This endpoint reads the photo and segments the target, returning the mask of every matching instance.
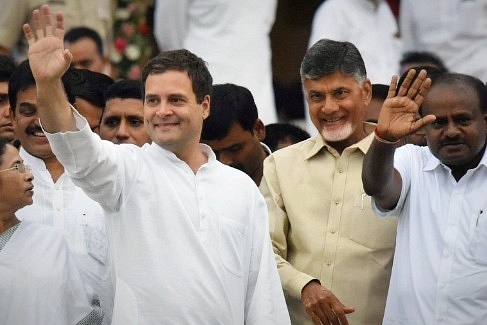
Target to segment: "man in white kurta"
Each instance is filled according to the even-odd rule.
[[[487,83],[487,65],[485,61],[487,54],[487,0],[468,1],[464,0],[400,0],[400,27],[403,44],[403,51],[427,51],[432,52],[439,56],[450,71],[473,75]]]
[[[157,0],[155,6],[154,21],[155,25],[154,34],[161,50],[169,50],[185,48],[200,56],[207,62],[215,84],[232,83],[248,88],[254,97],[259,113],[260,119],[266,124],[277,122],[277,114],[275,106],[272,77],[270,32],[274,23],[277,5],[277,0],[247,0],[243,1],[225,0],[192,0],[188,1],[174,0]]]
[[[82,131],[62,134],[47,134],[52,148],[76,183],[104,207],[107,215],[108,229],[116,272],[116,294],[113,320],[115,324],[244,324],[285,324],[286,320],[279,317],[287,314],[269,237],[266,205],[253,181],[244,173],[218,162],[209,147],[201,144],[201,149],[208,156],[208,160],[195,175],[187,165],[173,154],[154,143],[140,148],[134,145],[117,145],[98,139],[81,116],[77,116],[77,125]]]
[[[115,270],[116,286],[113,324],[289,324],[290,322],[271,246],[265,202],[254,182],[246,174],[218,162],[210,148],[199,143],[203,120],[209,115],[212,78],[203,60],[187,50],[163,52],[149,61],[143,71],[144,123],[153,143],[139,147],[135,145],[118,145],[102,140],[91,131],[85,119],[69,105],[60,78],[70,66],[72,56],[63,46],[62,14],[57,16],[55,24],[48,7],[44,7],[42,13],[35,11],[35,29],[40,32],[34,36],[31,26],[23,26],[29,45],[29,62],[36,80],[40,120],[55,154],[75,183],[103,207],[106,217]]]

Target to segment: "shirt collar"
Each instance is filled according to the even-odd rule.
[[[269,156],[272,152],[271,150],[265,143],[261,142],[260,143],[263,149],[266,154],[266,156]]]
[[[433,170],[439,166],[443,166],[448,169],[450,169],[449,167],[445,165],[438,159],[433,155],[427,146],[424,149],[429,151],[430,156],[428,160],[423,169],[423,170],[428,171],[429,171]],[[485,150],[481,160],[476,168],[481,165],[482,165],[487,168],[487,150]]]
[[[334,155],[339,155],[337,151],[331,145],[326,142],[320,134],[318,134],[311,139],[311,141],[314,141],[314,144],[305,156],[305,159],[309,159],[321,152],[325,148],[326,150]],[[360,141],[346,148],[347,149],[351,149],[355,148],[360,150],[365,154],[368,150],[372,141],[373,137],[373,132]]]

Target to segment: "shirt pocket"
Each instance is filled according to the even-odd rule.
[[[471,245],[469,245],[471,251],[472,257],[476,263],[480,265],[487,266],[487,217],[486,212],[482,212],[476,219],[476,221],[472,228],[472,240]]]
[[[355,199],[352,211],[351,212],[349,230],[349,239],[368,248],[375,249],[390,249],[395,247],[396,232],[397,226],[397,218],[393,217],[383,218],[376,216],[371,207],[371,197],[365,194],[362,194]]]
[[[219,236],[218,241],[219,253],[221,261],[226,270],[238,277],[242,277],[243,273],[243,262],[245,251],[245,246],[248,233],[248,228],[244,225],[234,220],[220,216],[219,221]]]

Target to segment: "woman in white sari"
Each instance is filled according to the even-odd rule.
[[[58,324],[62,325],[71,324],[100,324],[103,317],[98,307],[90,304],[89,294],[83,284],[78,266],[72,256],[64,237],[51,227],[25,221],[21,222],[15,216],[16,211],[25,206],[32,204],[33,187],[32,182],[33,176],[28,167],[24,165],[16,148],[5,140],[0,139],[0,324],[6,325],[23,324]]]

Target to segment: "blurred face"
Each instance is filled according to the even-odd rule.
[[[359,85],[355,79],[339,72],[314,80],[306,79],[302,82],[312,122],[327,142],[340,148],[345,148],[359,141],[364,138],[366,134],[362,126],[364,115],[365,107],[369,104],[371,96],[371,84],[369,80],[365,81],[363,86]]]
[[[201,103],[197,103],[196,97],[193,91],[191,81],[186,72],[174,71],[167,71],[167,72],[149,75],[145,83],[144,118],[149,136],[155,143],[179,156],[192,151],[198,148],[202,127],[203,120],[209,115],[210,98],[207,94]]]
[[[144,124],[144,115],[143,101],[138,99],[126,98],[127,99],[115,98],[107,100],[100,126],[100,130],[99,134],[101,138],[117,144],[126,143],[131,143],[140,146],[146,143],[150,143],[150,139]]]
[[[37,98],[35,86],[31,86],[27,90],[18,92],[17,97],[17,105],[15,109],[15,115],[13,119],[13,123],[17,139],[19,139],[23,148],[32,155],[44,160],[50,158],[54,157],[51,148],[47,139],[39,124],[39,119],[37,109]]]
[[[87,69],[95,72],[104,73],[106,63],[104,58],[97,50],[96,43],[92,39],[88,38],[82,38],[77,41],[72,43],[66,43],[66,48],[70,50],[73,56],[72,62],[72,66],[79,69]]]
[[[93,132],[98,133],[99,131],[99,125],[102,114],[103,108],[92,104],[84,99],[77,97],[74,105],[77,110],[82,116],[86,118],[88,123],[90,127]]]
[[[29,170],[26,170],[23,174],[19,173],[17,169],[10,169],[22,163],[22,159],[20,157],[17,149],[13,145],[8,145],[4,154],[1,158],[3,161],[0,165],[0,196],[2,199],[2,204],[9,204],[12,212],[14,212],[23,207],[32,204],[33,188],[32,182],[33,176]]]
[[[433,114],[436,116],[436,121],[426,126],[425,129],[427,142],[432,154],[445,164],[453,167],[457,166],[471,168],[475,167],[479,159],[478,155],[482,150],[485,145],[487,128],[487,120],[486,115],[481,112],[479,105],[478,97],[473,90],[462,85],[453,85],[439,84],[436,86],[433,85],[422,106],[424,115]]]
[[[244,172],[248,175],[259,185],[262,177],[263,164],[266,154],[262,147],[261,142],[265,136],[265,129],[263,123],[258,119],[252,133],[243,129],[239,123],[235,122],[231,128],[227,136],[218,140],[208,140],[202,139],[202,141],[210,146],[215,153],[218,160],[224,164],[231,166]]]
[[[10,140],[14,140],[14,130],[13,125],[11,119],[9,103],[8,96],[8,82],[0,82],[0,138]]]

